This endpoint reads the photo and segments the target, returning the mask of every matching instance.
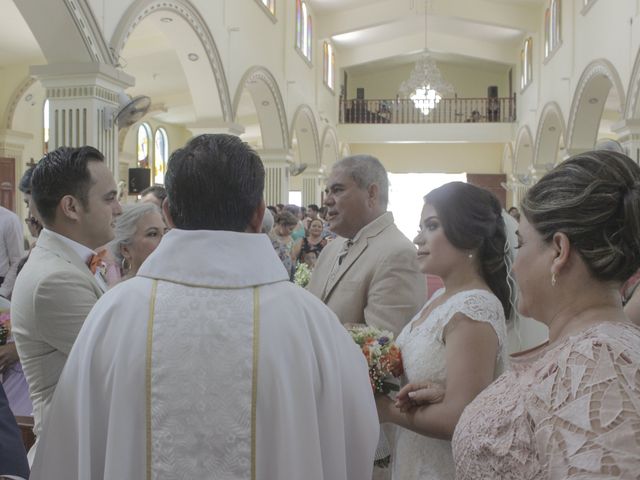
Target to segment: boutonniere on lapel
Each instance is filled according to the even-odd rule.
[[[104,260],[107,252],[106,250],[101,250],[100,252],[91,256],[88,262],[89,269],[93,274],[98,273],[103,277],[106,275],[107,266]]]

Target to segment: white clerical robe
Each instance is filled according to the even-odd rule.
[[[365,359],[333,313],[313,295],[287,281],[287,275],[268,238],[261,234],[172,230],[164,237],[156,251],[143,263],[138,276],[115,287],[97,302],[80,332],[59,381],[32,469],[32,479],[62,480],[81,479],[197,479],[370,480],[379,427]]]

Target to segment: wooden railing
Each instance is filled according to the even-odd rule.
[[[340,100],[340,123],[352,124],[356,123],[373,124],[414,124],[437,123],[474,123],[497,122],[514,122],[516,118],[516,101],[515,93],[513,97],[485,98],[444,98],[425,114],[426,108],[419,108],[429,106],[426,100],[417,105],[411,99],[362,99]]]

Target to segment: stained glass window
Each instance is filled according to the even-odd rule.
[[[550,0],[549,5],[545,12],[544,32],[545,34],[545,58],[549,57],[559,46],[561,42],[561,0]]]
[[[149,168],[150,153],[151,137],[151,128],[147,123],[143,123],[138,127],[137,138],[137,154],[138,166],[141,168]]]
[[[307,60],[311,61],[312,55],[312,20],[306,2],[303,0],[296,0],[296,47],[303,55]]]
[[[45,154],[48,153],[49,139],[49,101],[48,99],[44,101],[43,112],[43,150]]]
[[[533,77],[532,69],[533,71],[532,46],[532,39],[533,38],[529,37],[525,40],[523,48],[521,51],[520,68],[521,66],[521,89],[523,89],[529,85],[532,81]]]
[[[333,47],[331,43],[325,41],[323,47],[323,61],[324,81],[327,86],[332,90],[334,90],[335,84],[335,56]]]
[[[164,175],[165,175],[168,158],[168,137],[164,128],[157,128],[155,135],[154,166],[153,171],[154,176],[153,181],[154,184],[164,184]]]

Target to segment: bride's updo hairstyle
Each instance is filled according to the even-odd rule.
[[[491,192],[467,183],[459,182],[451,182],[433,190],[424,197],[424,201],[435,209],[448,241],[456,248],[470,251],[478,259],[483,279],[502,304],[506,319],[511,316],[510,292],[507,277],[507,269],[505,261],[506,241],[505,225],[502,216],[502,208],[499,201]]]
[[[548,173],[536,184],[529,189],[525,199],[521,204],[522,210],[529,223],[539,232],[545,241],[549,242],[557,231],[567,235],[572,246],[580,254],[594,278],[601,281],[623,282],[640,267],[640,167],[624,154],[610,151],[591,151],[576,155],[561,163]]]

